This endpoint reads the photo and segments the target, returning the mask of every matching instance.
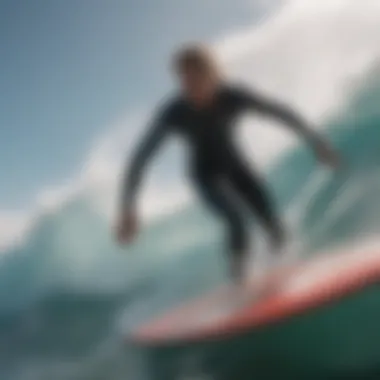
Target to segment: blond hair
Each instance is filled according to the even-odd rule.
[[[180,72],[189,69],[200,71],[204,74],[209,76],[214,79],[220,79],[221,75],[221,71],[219,65],[215,56],[211,49],[207,46],[203,44],[199,43],[187,44],[176,52],[173,59],[173,63],[175,71]]]

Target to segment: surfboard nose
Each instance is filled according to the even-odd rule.
[[[351,294],[372,283],[380,280],[380,250],[370,249],[369,250],[341,251],[323,254],[308,260],[297,263],[283,271],[279,270],[271,272],[257,283],[252,284],[252,295],[259,286],[263,291],[272,289],[267,296],[258,298],[253,297],[244,307],[235,309],[226,307],[226,296],[231,289],[228,285],[199,299],[188,302],[181,306],[138,327],[132,334],[132,340],[139,344],[157,346],[175,342],[182,343],[199,342],[231,336],[254,330],[261,326],[269,325],[317,309]]]

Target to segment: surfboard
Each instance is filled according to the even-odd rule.
[[[352,293],[369,284],[380,281],[380,255],[378,250],[370,250],[366,251],[354,250],[350,252],[337,251],[318,255],[311,259],[294,264],[290,267],[270,271],[266,276],[249,283],[247,295],[251,290],[252,297],[237,307],[230,307],[234,304],[225,301],[231,296],[231,287],[227,285],[202,297],[192,300],[149,321],[136,328],[132,333],[132,338],[137,344],[148,346],[162,346],[170,344],[186,344],[206,341],[234,336],[278,322],[323,306]],[[261,297],[256,296],[261,293]]]

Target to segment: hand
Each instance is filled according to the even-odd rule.
[[[120,217],[116,227],[116,237],[119,243],[122,245],[131,243],[136,238],[138,231],[138,223],[137,218],[134,212],[129,211],[125,211]]]
[[[332,168],[336,169],[340,167],[340,158],[336,151],[332,148],[328,142],[322,140],[317,142],[314,147],[316,156],[320,162]]]

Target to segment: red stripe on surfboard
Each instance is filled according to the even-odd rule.
[[[225,298],[225,290],[221,289],[214,293],[178,308],[139,327],[133,334],[133,340],[147,345],[152,344],[164,344],[174,342],[181,342],[200,341],[222,336],[233,335],[284,319],[318,307],[360,289],[364,286],[380,280],[380,251],[368,251],[342,254],[326,255],[311,260],[289,269],[280,287],[278,292],[260,301],[255,302],[236,313],[212,324],[207,324],[189,330],[185,326],[191,321],[192,315],[196,316],[199,312],[212,308],[211,304],[217,304],[218,300]],[[275,276],[285,274],[274,273],[265,280],[272,282]]]

